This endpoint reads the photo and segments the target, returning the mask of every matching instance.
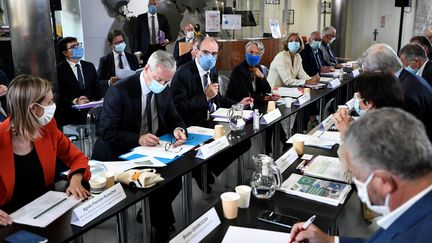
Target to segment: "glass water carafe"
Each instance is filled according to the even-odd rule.
[[[264,154],[259,154],[257,155],[253,155],[252,158],[255,164],[255,171],[252,175],[250,185],[251,183],[252,192],[257,198],[262,199],[268,199],[272,197],[275,193],[276,189],[280,187],[282,178],[279,170],[275,164],[274,165],[274,160],[270,157]]]
[[[234,104],[236,105],[232,105],[231,109],[229,109],[228,113],[229,125],[233,135],[240,135],[243,130],[245,126],[246,122],[243,116],[243,105],[241,104]]]

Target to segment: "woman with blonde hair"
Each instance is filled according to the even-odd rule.
[[[53,98],[51,83],[44,79],[29,75],[22,75],[17,77],[10,83],[7,95],[7,105],[10,116],[0,124],[0,153],[2,158],[0,164],[0,207],[17,209],[35,199],[53,188],[56,168],[56,157],[60,159],[71,169],[68,176],[69,184],[66,190],[67,196],[72,195],[76,198],[84,199],[89,196],[89,192],[81,186],[81,181],[90,179],[90,172],[88,164],[88,158],[72,144],[68,138],[59,130],[53,117],[56,108]],[[7,225],[12,223],[10,216],[0,209],[0,225]]]

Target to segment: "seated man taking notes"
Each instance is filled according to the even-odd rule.
[[[357,188],[359,198],[372,210],[384,216],[377,221],[379,228],[376,232],[367,242],[429,242],[432,238],[432,146],[426,134],[424,125],[413,116],[399,109],[391,108],[383,108],[364,115],[350,125],[345,135],[344,150],[347,160],[347,167],[352,173],[354,182]],[[302,223],[298,223],[291,229],[291,239],[295,242],[362,242],[366,240],[341,237],[335,237],[325,234],[315,226],[304,229]]]

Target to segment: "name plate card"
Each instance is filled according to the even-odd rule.
[[[200,147],[196,156],[197,158],[206,159],[223,149],[229,146],[229,144],[228,140],[226,136],[222,136],[222,137],[210,143],[204,145]]]
[[[332,80],[328,83],[328,88],[335,88],[341,84],[341,83],[339,78],[336,78]]]
[[[350,99],[350,100],[346,102],[347,107],[348,105],[349,110],[351,110],[355,107],[354,106],[355,99],[354,98]]]
[[[323,130],[326,131],[331,128],[334,124],[333,119],[332,121],[333,114],[331,114],[331,115],[327,117],[324,121],[321,122],[319,126],[319,130]]]
[[[358,69],[354,69],[352,72],[353,77],[357,77],[360,73]]]
[[[82,227],[106,211],[127,197],[120,183],[117,184],[106,190],[99,195],[94,197],[91,199],[85,202],[78,207],[74,209],[72,213],[71,224]]]
[[[300,97],[295,101],[294,100],[294,105],[300,106],[301,105],[308,101],[311,97],[309,96],[311,95],[305,94],[304,95]]]
[[[298,155],[296,152],[294,148],[291,148],[277,160],[276,161],[275,163],[278,168],[282,174],[298,157]]]
[[[263,116],[260,121],[261,124],[268,124],[272,122],[278,118],[282,116],[280,110],[277,108]]]
[[[185,229],[177,235],[177,236],[170,240],[170,243],[178,243],[195,242],[199,242],[203,239],[218,226],[221,222],[214,207],[208,211],[200,217]]]

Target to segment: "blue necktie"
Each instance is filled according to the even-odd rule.
[[[84,79],[81,69],[80,64],[76,64],[77,72],[78,80],[81,91],[84,91],[85,89]]]
[[[153,94],[154,93],[150,91],[147,95],[146,98],[146,117],[147,121],[148,133],[152,133],[152,118],[151,105],[151,101]]]
[[[209,83],[208,77],[209,79],[209,73],[207,73],[203,76],[204,84],[204,90],[207,90],[208,87],[210,82]],[[210,98],[210,100],[207,101],[208,105],[208,110],[210,113],[214,112],[214,108],[213,103]]]

